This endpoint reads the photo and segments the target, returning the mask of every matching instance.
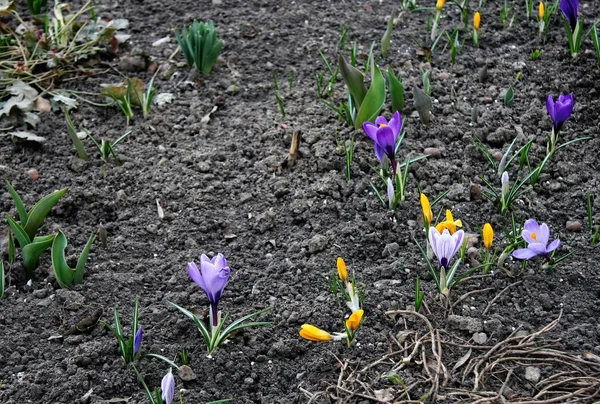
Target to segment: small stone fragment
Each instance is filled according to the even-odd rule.
[[[566,224],[566,230],[576,232],[581,231],[582,227],[582,226],[581,222],[577,221],[567,221]]]
[[[529,366],[525,368],[525,379],[531,382],[532,383],[537,383],[539,380],[541,376],[540,369],[537,367]]]
[[[487,339],[487,334],[484,332],[480,332],[478,333],[474,333],[472,337],[473,341],[477,344],[479,344],[481,345],[486,343]]]
[[[442,151],[438,148],[430,147],[424,149],[424,154],[428,155],[434,158],[440,158],[442,155]]]

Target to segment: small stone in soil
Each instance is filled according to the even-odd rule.
[[[481,344],[479,345],[485,344],[486,340],[487,342],[487,337],[486,333],[482,332],[478,333],[474,333],[472,337],[473,341],[477,344]]]
[[[533,383],[537,383],[539,380],[541,376],[540,369],[536,367],[531,366],[527,366],[525,370],[525,379]]]
[[[569,231],[579,232],[582,228],[582,226],[581,222],[577,221],[567,221],[566,224],[566,230]]]
[[[29,170],[28,169],[27,173],[32,180],[35,181],[39,178],[39,174],[37,169],[33,168]]]

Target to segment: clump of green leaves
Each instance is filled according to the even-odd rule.
[[[50,247],[53,267],[57,281],[62,288],[67,287],[74,283],[82,283],[85,264],[95,237],[94,232],[90,237],[83,251],[78,260],[76,268],[69,268],[64,254],[67,244],[67,239],[60,229],[56,235],[36,236],[39,228],[50,211],[67,192],[67,188],[53,192],[37,202],[31,210],[27,211],[21,199],[8,180],[6,180],[8,190],[15,204],[19,217],[19,222],[7,214],[5,215],[10,228],[9,241],[9,254],[12,246],[12,254],[14,258],[14,245],[11,237],[16,238],[22,252],[23,265],[25,269],[28,281],[33,278],[33,272],[37,268],[40,256]]]
[[[222,41],[217,39],[217,33],[213,22],[203,23],[195,20],[189,28],[183,27],[181,35],[176,29],[175,33],[178,44],[184,55],[189,66],[194,67],[203,74],[209,74],[216,63],[223,45]]]
[[[147,88],[142,80],[138,78],[127,78],[122,85],[114,86],[105,86],[101,95],[106,96],[111,99],[116,104],[126,117],[129,125],[129,121],[134,115],[133,107],[138,107],[142,109],[144,117],[148,117],[153,98],[156,90],[153,86],[154,80],[154,76],[150,81]]]

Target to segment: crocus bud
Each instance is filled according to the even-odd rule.
[[[438,12],[441,11],[445,3],[445,0],[437,0],[436,7],[436,8]]]
[[[540,2],[539,5],[539,18],[542,19],[544,18],[545,12],[545,7],[543,2]]]
[[[346,326],[348,329],[352,331],[356,331],[360,325],[362,318],[364,314],[364,310],[360,309],[352,314],[348,319],[346,322]]]
[[[135,357],[137,354],[141,346],[143,338],[143,334],[142,327],[139,327],[134,337],[133,354]]]
[[[479,12],[476,12],[474,15],[474,20],[473,18],[474,26],[475,30],[479,30],[480,27],[481,17]]]
[[[502,175],[501,180],[502,187],[501,189],[502,199],[505,200],[508,196],[510,190],[509,185],[509,176],[508,172],[505,171]]]
[[[346,283],[348,279],[348,275],[345,262],[344,261],[341,257],[337,257],[337,267],[338,275],[341,281],[345,283]]]
[[[331,334],[312,325],[308,324],[302,325],[299,333],[302,338],[312,341],[329,341],[333,338]]]
[[[168,373],[164,376],[161,382],[161,398],[164,404],[172,404],[174,396],[175,388],[175,381],[171,369],[170,369]]]
[[[494,234],[492,226],[488,223],[485,223],[484,227],[483,228],[483,241],[485,248],[489,250],[492,246]]]
[[[420,201],[423,213],[424,220],[425,222],[428,227],[431,223],[433,219],[433,215],[429,201],[425,194],[421,193],[420,196]]]

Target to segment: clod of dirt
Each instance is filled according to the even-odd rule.
[[[456,315],[450,315],[448,318],[448,326],[451,328],[469,332],[470,333],[475,333],[483,331],[483,325],[482,321],[476,318],[469,317]]]

